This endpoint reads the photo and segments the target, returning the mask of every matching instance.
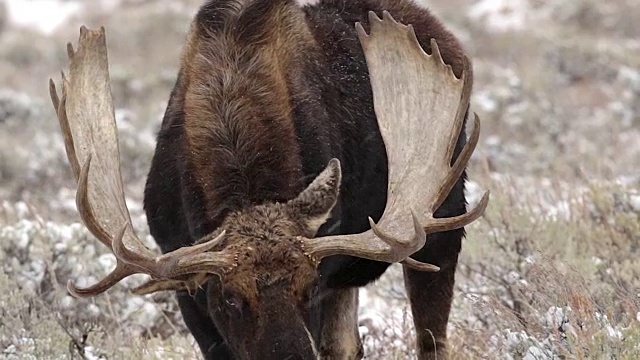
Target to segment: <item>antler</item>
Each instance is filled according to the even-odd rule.
[[[444,63],[435,40],[431,41],[432,55],[426,54],[422,49],[411,26],[399,25],[386,10],[381,21],[373,12],[369,13],[371,35],[367,35],[359,22],[356,27],[367,61],[374,97],[374,107],[388,156],[389,170],[387,203],[384,213],[377,225],[370,217],[371,230],[359,234],[330,236],[303,240],[303,245],[309,255],[317,259],[332,255],[349,255],[391,263],[402,262],[413,268],[426,271],[438,271],[438,267],[413,260],[409,256],[424,247],[427,234],[460,228],[470,223],[483,214],[489,199],[487,191],[476,207],[464,215],[448,218],[434,218],[433,214],[443,202],[462,173],[477,143],[479,135],[479,120],[476,114],[470,137],[454,164],[450,166],[457,139],[460,133],[470,98],[471,85],[469,60],[465,57],[462,78],[457,80],[449,66]]]
[[[155,255],[139,239],[134,232],[125,200],[119,161],[119,150],[117,130],[111,94],[105,34],[104,28],[89,30],[83,26],[80,30],[80,37],[77,51],[68,43],[67,50],[70,62],[69,77],[62,73],[62,95],[59,99],[54,82],[50,79],[50,94],[62,131],[68,160],[78,183],[76,202],[81,219],[93,235],[113,252],[117,260],[116,268],[100,282],[87,288],[79,288],[70,281],[67,286],[70,293],[78,297],[91,296],[102,293],[126,277],[137,273],[148,274],[154,279],[171,279],[173,287],[182,288],[201,282],[198,273],[222,273],[235,264],[234,256],[223,252],[207,252],[219,244],[225,232],[193,246],[184,247],[160,256]]]

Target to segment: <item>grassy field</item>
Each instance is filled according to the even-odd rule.
[[[483,121],[480,142],[470,165],[468,199],[473,204],[485,188],[493,191],[487,214],[468,228],[457,276],[456,295],[450,326],[451,351],[453,359],[640,359],[640,40],[640,0],[580,1],[552,0],[425,1],[462,40],[474,61],[475,89],[472,105]],[[182,323],[175,301],[168,293],[136,298],[127,290],[144,279],[131,277],[101,297],[81,301],[67,295],[64,285],[70,279],[90,284],[111,269],[115,261],[79,222],[74,201],[75,185],[66,162],[58,125],[48,99],[47,81],[66,66],[65,42],[76,41],[79,25],[106,26],[126,190],[136,231],[154,249],[142,210],[142,191],[162,114],[177,71],[179,52],[191,18],[200,1],[123,0],[115,7],[92,1],[64,1],[78,4],[79,11],[50,33],[15,24],[0,0],[0,267],[0,359],[200,359],[196,346]],[[360,328],[368,359],[413,359],[413,327],[399,269],[395,266],[377,283],[361,291]]]

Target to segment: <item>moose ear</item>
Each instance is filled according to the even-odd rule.
[[[314,235],[320,227],[328,218],[337,201],[341,182],[341,172],[340,161],[334,157],[329,162],[326,168],[315,178],[313,182],[294,199],[288,202],[288,206],[294,217],[300,219]]]

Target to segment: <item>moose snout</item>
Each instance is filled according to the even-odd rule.
[[[290,326],[293,324],[288,324],[289,328],[278,326],[278,330],[266,331],[260,338],[258,342],[258,351],[255,353],[256,359],[275,360],[313,360],[317,359],[314,344],[308,333],[302,324],[295,326]]]
[[[280,354],[275,354],[274,358],[286,360],[305,360],[305,359],[302,355],[290,353],[278,353]]]
[[[283,342],[277,341],[265,346],[260,346],[265,351],[257,351],[255,359],[268,360],[313,360],[317,359],[317,356],[309,339],[306,339],[304,342],[300,341],[291,341]]]

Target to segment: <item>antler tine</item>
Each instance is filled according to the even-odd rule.
[[[85,288],[80,288],[75,285],[72,280],[69,280],[67,284],[67,289],[71,295],[78,298],[85,297],[90,297],[98,295],[106,291],[125,278],[136,273],[122,264],[117,264],[115,269],[104,278],[95,284]]]
[[[133,289],[132,292],[137,295],[144,295],[167,290],[187,290],[191,296],[196,290],[201,288],[208,279],[208,274],[204,273],[200,273],[188,279],[184,280],[150,280],[143,284]]]
[[[451,168],[448,172],[448,176],[443,180],[441,186],[430,207],[432,209],[436,209],[440,206],[462,174],[466,167],[476,146],[479,139],[480,127],[479,117],[474,112],[474,121],[472,130],[468,140]],[[453,156],[458,137],[465,122],[465,118],[470,101],[472,86],[472,81],[470,81],[470,75],[472,71],[470,67],[470,61],[466,55],[463,59],[463,70],[461,79],[462,83],[462,92],[456,112],[452,131],[449,138],[448,147],[443,159],[451,160]],[[433,56],[437,56],[444,65],[436,41],[432,38],[431,43],[433,51]],[[451,66],[447,66],[450,71]]]
[[[105,34],[104,28],[89,30],[83,26],[80,30],[80,36],[77,51],[68,43],[67,52],[70,60],[68,77],[62,72],[62,95],[58,95],[54,81],[50,80],[49,87],[51,100],[57,115],[64,140],[67,157],[78,183],[76,202],[81,219],[93,235],[113,252],[116,258],[116,267],[111,273],[97,283],[86,288],[79,288],[70,281],[67,288],[72,295],[81,297],[98,295],[128,276],[139,273],[150,275],[158,290],[189,287],[198,282],[204,274],[221,274],[234,264],[235,258],[224,252],[208,252],[220,244],[225,232],[207,238],[202,243],[157,256],[142,243],[133,230],[129,213],[124,197],[123,183],[120,171],[118,137],[111,94]],[[81,165],[79,159],[85,160]]]
[[[49,89],[50,95],[59,123],[63,137],[67,157],[74,175],[77,181],[80,173],[80,166],[78,162],[68,121],[65,106],[66,108],[66,99],[65,84],[67,81],[63,72],[61,73],[62,81],[62,99],[59,99],[54,81],[50,78],[49,83]]]
[[[68,291],[74,296],[79,297],[95,296],[107,290],[125,278],[136,273],[136,272],[132,267],[127,264],[117,260],[116,268],[111,272],[106,277],[95,284],[86,288],[79,288],[70,280],[68,281],[67,286]],[[115,237],[117,238],[123,238],[126,228],[126,224]],[[88,166],[84,167],[88,169]]]
[[[387,203],[383,216],[376,225],[370,218],[371,230],[360,234],[331,236],[304,240],[303,244],[311,257],[319,258],[341,254],[388,262],[399,262],[410,268],[423,271],[439,271],[437,266],[422,263],[408,257],[425,246],[426,234],[457,229],[470,223],[483,214],[489,199],[487,191],[477,206],[466,214],[449,218],[434,218],[434,213],[440,206],[462,174],[478,141],[480,120],[475,115],[473,132],[452,167],[452,157],[468,110],[472,85],[470,60],[463,57],[464,68],[460,80],[454,75],[451,66],[445,64],[436,41],[431,39],[432,54],[428,55],[421,47],[412,28],[398,23],[386,10],[382,19],[370,12],[370,35],[357,23],[356,27],[367,61],[374,98],[374,105],[379,126],[387,151],[389,167]]]

